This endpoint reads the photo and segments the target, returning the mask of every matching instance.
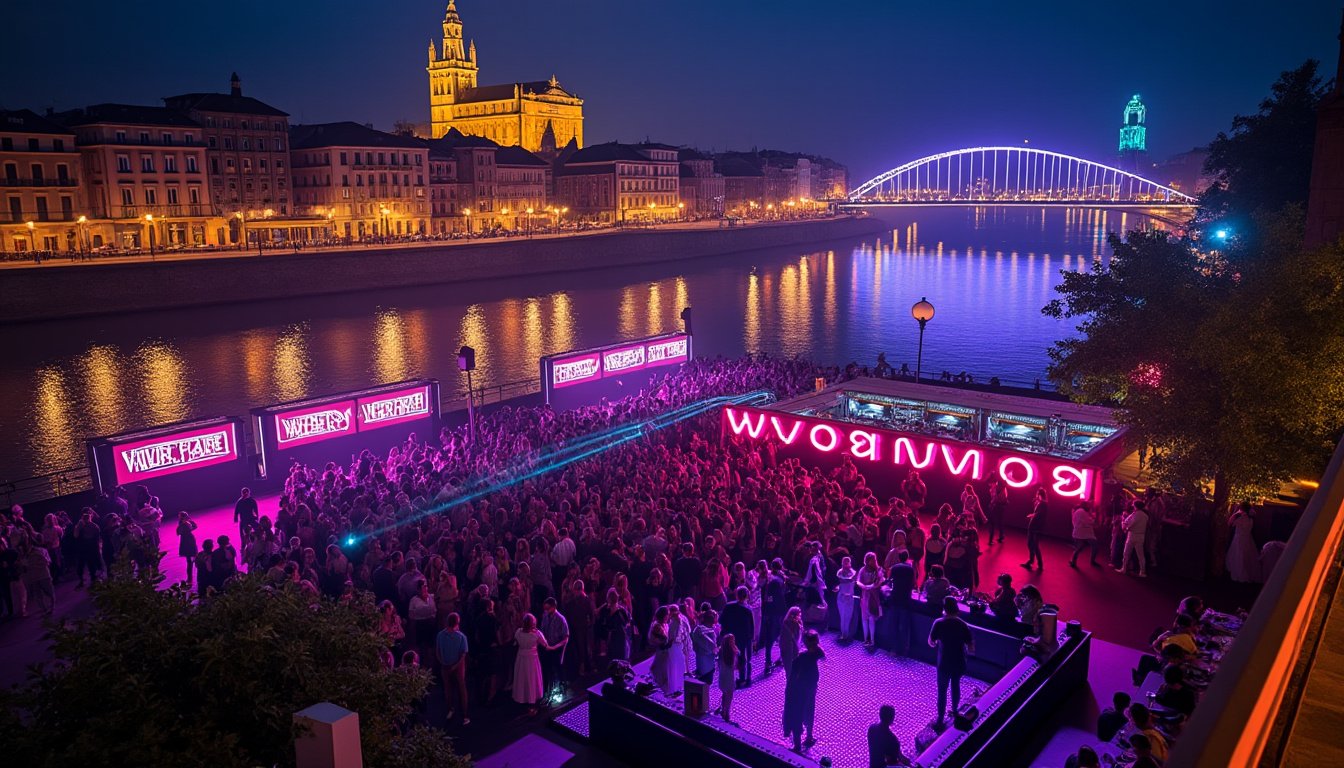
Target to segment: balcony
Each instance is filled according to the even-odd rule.
[[[190,204],[129,205],[112,206],[113,218],[122,219],[141,219],[148,214],[160,218],[212,216],[217,215],[212,206],[204,203]]]
[[[78,181],[74,179],[56,179],[8,178],[0,179],[0,186],[7,187],[42,187],[46,188],[61,187],[78,187]]]

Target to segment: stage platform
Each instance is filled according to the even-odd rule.
[[[867,764],[866,728],[877,720],[879,705],[892,703],[898,713],[893,728],[907,757],[914,757],[917,736],[928,729],[924,741],[932,741],[935,734],[929,727],[936,715],[936,675],[934,666],[882,650],[868,650],[859,642],[840,643],[834,632],[821,634],[821,646],[826,658],[821,662],[814,735],[818,743],[802,753],[812,764],[828,756],[836,768],[861,768]],[[709,714],[700,721],[720,731],[740,737],[742,731],[778,746],[783,753],[790,752],[793,742],[782,734],[782,718],[786,677],[778,667],[767,678],[761,676],[765,655],[760,651],[754,656],[752,685],[736,692],[731,713],[736,727],[723,722],[718,714]],[[967,676],[962,679],[962,704],[973,702],[992,683]],[[682,698],[670,699],[657,691],[649,698],[677,712],[684,712]],[[710,686],[710,712],[717,711],[722,701],[717,679]]]

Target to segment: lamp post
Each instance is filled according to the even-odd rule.
[[[388,216],[391,212],[390,209],[385,206],[380,206],[380,211],[382,218],[382,233],[384,238],[390,237],[390,231],[388,221]]]
[[[79,229],[80,243],[80,252],[81,258],[86,258],[89,256],[90,246],[88,242],[88,220],[86,215],[80,215],[77,220],[77,224]]]
[[[262,230],[258,230],[257,233],[258,256],[263,255],[263,240],[262,233],[270,228],[266,227]],[[273,215],[274,213],[273,209],[268,208],[263,210],[263,220],[267,219]]]
[[[922,373],[922,349],[924,332],[927,322],[933,318],[935,313],[934,306],[923,297],[920,301],[913,305],[911,312],[912,317],[918,321],[920,331],[917,362],[916,381],[920,380]]]
[[[557,228],[563,230],[563,217],[568,211],[568,206],[563,206],[559,209],[559,213],[557,217]]]
[[[500,212],[503,219],[502,223],[506,225],[510,209],[507,207],[503,207]],[[511,229],[516,231],[516,221],[515,226],[510,228],[506,226],[507,229]]]
[[[654,223],[654,219],[655,203],[651,201],[648,203],[649,215],[649,224],[651,227]]]
[[[678,202],[677,206],[678,210],[678,221],[684,220],[684,216],[685,202]]]
[[[472,225],[471,220],[472,210],[469,208],[464,208],[463,213],[465,222],[466,232],[469,239],[472,235]]]
[[[30,239],[30,247],[34,255],[35,264],[40,264],[41,259],[35,243],[35,221],[29,220],[24,223],[27,228]]]
[[[239,251],[245,250],[247,246],[247,241],[246,220],[243,211],[238,211],[233,215],[238,219],[239,235],[239,243],[238,247]]]
[[[532,235],[532,216],[534,212],[534,208],[528,207],[526,210],[527,217],[526,222],[526,234],[529,239]]]
[[[155,260],[155,240],[154,217],[152,213],[150,214],[145,214],[144,219],[147,223],[149,244],[150,250],[151,260]]]

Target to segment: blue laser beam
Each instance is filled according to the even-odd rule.
[[[394,527],[445,512],[459,505],[468,504],[512,486],[596,456],[655,432],[699,416],[724,405],[762,405],[774,400],[773,394],[763,389],[741,395],[706,398],[654,416],[592,433],[572,440],[543,447],[535,464],[523,474],[517,474],[518,468],[507,468],[496,472],[450,499],[390,526],[383,526],[361,536],[350,534],[344,539],[348,547],[360,538],[379,535]]]

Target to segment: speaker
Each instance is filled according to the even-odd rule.
[[[464,372],[474,370],[476,366],[475,357],[476,353],[473,348],[464,345],[460,349],[458,355],[458,361],[459,369]]]
[[[684,702],[685,712],[687,716],[698,718],[703,717],[708,710],[709,685],[699,679],[688,675],[684,681]]]
[[[689,335],[693,335],[692,322],[692,307],[686,307],[681,311],[680,316],[684,324],[685,333]]]

